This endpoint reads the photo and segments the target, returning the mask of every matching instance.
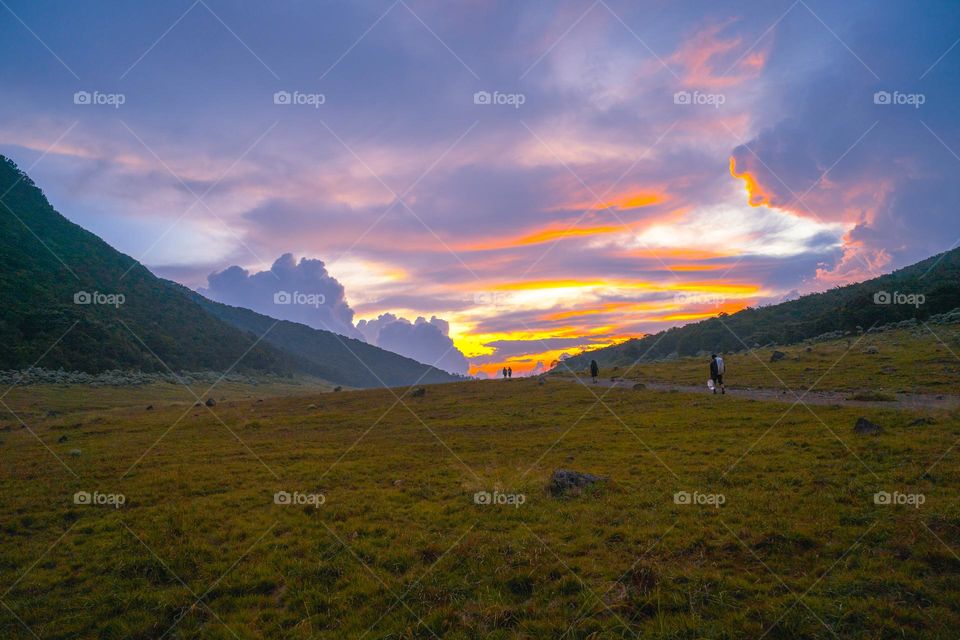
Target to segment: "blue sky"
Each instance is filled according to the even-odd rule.
[[[223,299],[378,342],[370,327],[390,326],[391,346],[408,329],[413,356],[428,360],[456,355],[450,368],[491,371],[508,361],[520,372],[581,348],[878,274],[954,247],[960,236],[958,201],[960,6],[954,2],[452,2],[407,0],[395,2],[31,2],[0,2],[0,151],[28,170],[61,213],[148,265],[154,272]],[[328,309],[273,306],[260,273],[283,285],[326,293]]]

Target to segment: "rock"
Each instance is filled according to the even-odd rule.
[[[930,417],[926,416],[924,417],[920,417],[912,421],[908,426],[912,427],[917,426],[923,426],[936,424],[936,421]]]
[[[882,427],[872,422],[863,417],[859,417],[854,427],[854,432],[861,435],[877,435],[883,431]]]
[[[641,390],[646,388],[646,385],[643,383],[638,383],[640,382],[636,383],[632,386],[633,391],[634,390]]]
[[[212,407],[216,405],[216,401],[211,397],[206,400],[205,405],[208,407]]]
[[[200,407],[201,405],[201,403],[199,402],[197,402],[192,406],[196,407]]]
[[[411,391],[410,396],[413,397],[423,397],[426,393],[426,389],[423,387],[417,387]]]
[[[592,474],[560,469],[554,471],[547,487],[548,492],[555,496],[563,495],[569,491],[574,491],[579,492],[588,487],[600,481],[605,480],[605,477],[597,476]]]
[[[775,350],[771,355],[769,362],[776,362],[782,360],[787,357],[787,354],[781,351]]]
[[[61,435],[58,439],[58,443],[62,443],[67,441],[68,440],[68,436],[66,435]]]
[[[333,390],[334,392],[338,392],[342,391],[342,387],[338,385]]]
[[[151,405],[148,405],[146,408],[147,411],[150,411],[154,409],[154,407],[151,403]]]
[[[80,449],[74,449],[70,451],[70,455],[74,457],[78,457],[82,454]]]
[[[871,345],[866,347],[862,350],[862,353],[867,354],[875,354],[879,353],[879,348],[873,345]]]
[[[804,348],[806,353],[811,353],[813,350],[814,349],[810,346],[808,346]]]
[[[312,410],[317,408],[317,405],[315,404],[311,404],[307,406],[307,407],[308,410]]]

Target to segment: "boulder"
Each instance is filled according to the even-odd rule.
[[[410,392],[411,397],[423,397],[426,393],[426,389],[423,387],[418,387],[414,389]]]
[[[62,443],[67,441],[68,440],[68,436],[66,435],[61,435],[58,439],[58,443]]]
[[[859,417],[854,427],[854,432],[860,435],[876,435],[884,431],[882,427],[870,421],[863,417]]]
[[[147,411],[150,411],[154,409],[154,407],[151,403],[151,405],[148,405],[146,408]]]
[[[875,354],[879,353],[879,348],[873,345],[871,345],[866,347],[862,350],[862,353],[867,354]]]
[[[787,357],[787,354],[781,351],[775,350],[771,355],[769,362],[777,362]]]
[[[216,405],[216,401],[211,397],[206,400],[205,405],[208,407],[212,407]]]
[[[634,390],[641,390],[646,388],[646,385],[643,383],[638,383],[640,382],[636,383],[632,386],[633,391]]]
[[[333,390],[334,392],[338,392],[342,391],[342,387],[338,385]]]
[[[579,492],[588,487],[606,478],[596,475],[569,470],[558,469],[554,471],[548,484],[547,489],[549,493],[555,496],[566,494],[568,492]]]
[[[936,424],[936,420],[928,416],[923,416],[925,417],[920,417],[912,421],[908,426],[912,427],[917,426],[923,426]]]

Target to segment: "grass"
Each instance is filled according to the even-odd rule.
[[[951,325],[930,327],[936,334],[925,328],[876,333],[823,342],[766,348],[757,348],[747,352],[724,354],[727,372],[725,378],[728,387],[773,388],[804,391],[811,387],[849,392],[866,391],[893,393],[919,392],[957,394],[957,382],[960,375],[960,327]],[[682,385],[704,386],[709,374],[709,354],[698,358],[689,358],[604,369],[601,373],[605,376],[624,376],[630,379],[659,381]],[[787,357],[775,362],[769,361],[775,349],[785,353]]]
[[[919,414],[887,408],[803,407],[731,397],[616,389],[588,389],[570,383],[517,380],[429,386],[425,396],[398,403],[389,390],[262,397],[259,389],[233,389],[212,411],[171,395],[147,412],[141,391],[101,389],[17,389],[4,399],[44,443],[11,421],[0,435],[0,638],[40,638],[218,638],[513,638],[798,638],[956,637],[960,627],[960,465],[952,446],[960,435],[960,414],[943,412]],[[610,480],[578,496],[554,498],[544,490],[553,469],[567,468],[608,476]],[[73,504],[76,490],[126,496],[121,508]],[[324,495],[323,506],[274,504],[278,491]],[[523,494],[520,506],[475,504],[475,492]],[[877,491],[925,496],[921,506],[875,504]],[[722,507],[675,503],[675,492],[723,495]],[[861,414],[885,428],[880,436],[854,436],[852,426]]]

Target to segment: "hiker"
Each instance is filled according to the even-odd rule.
[[[711,354],[710,373],[710,377],[713,383],[713,393],[716,394],[718,385],[721,391],[721,394],[725,394],[725,388],[723,380],[723,375],[725,371],[725,365],[722,357],[721,357],[716,354]]]
[[[597,363],[595,360],[591,360],[590,367],[590,374],[592,378],[593,384],[597,383],[597,379],[599,375],[599,368]]]
[[[508,367],[507,370],[507,374],[508,378],[512,379],[512,367]]]
[[[507,367],[504,367],[502,371],[503,378],[506,379],[507,379],[508,373]]]

